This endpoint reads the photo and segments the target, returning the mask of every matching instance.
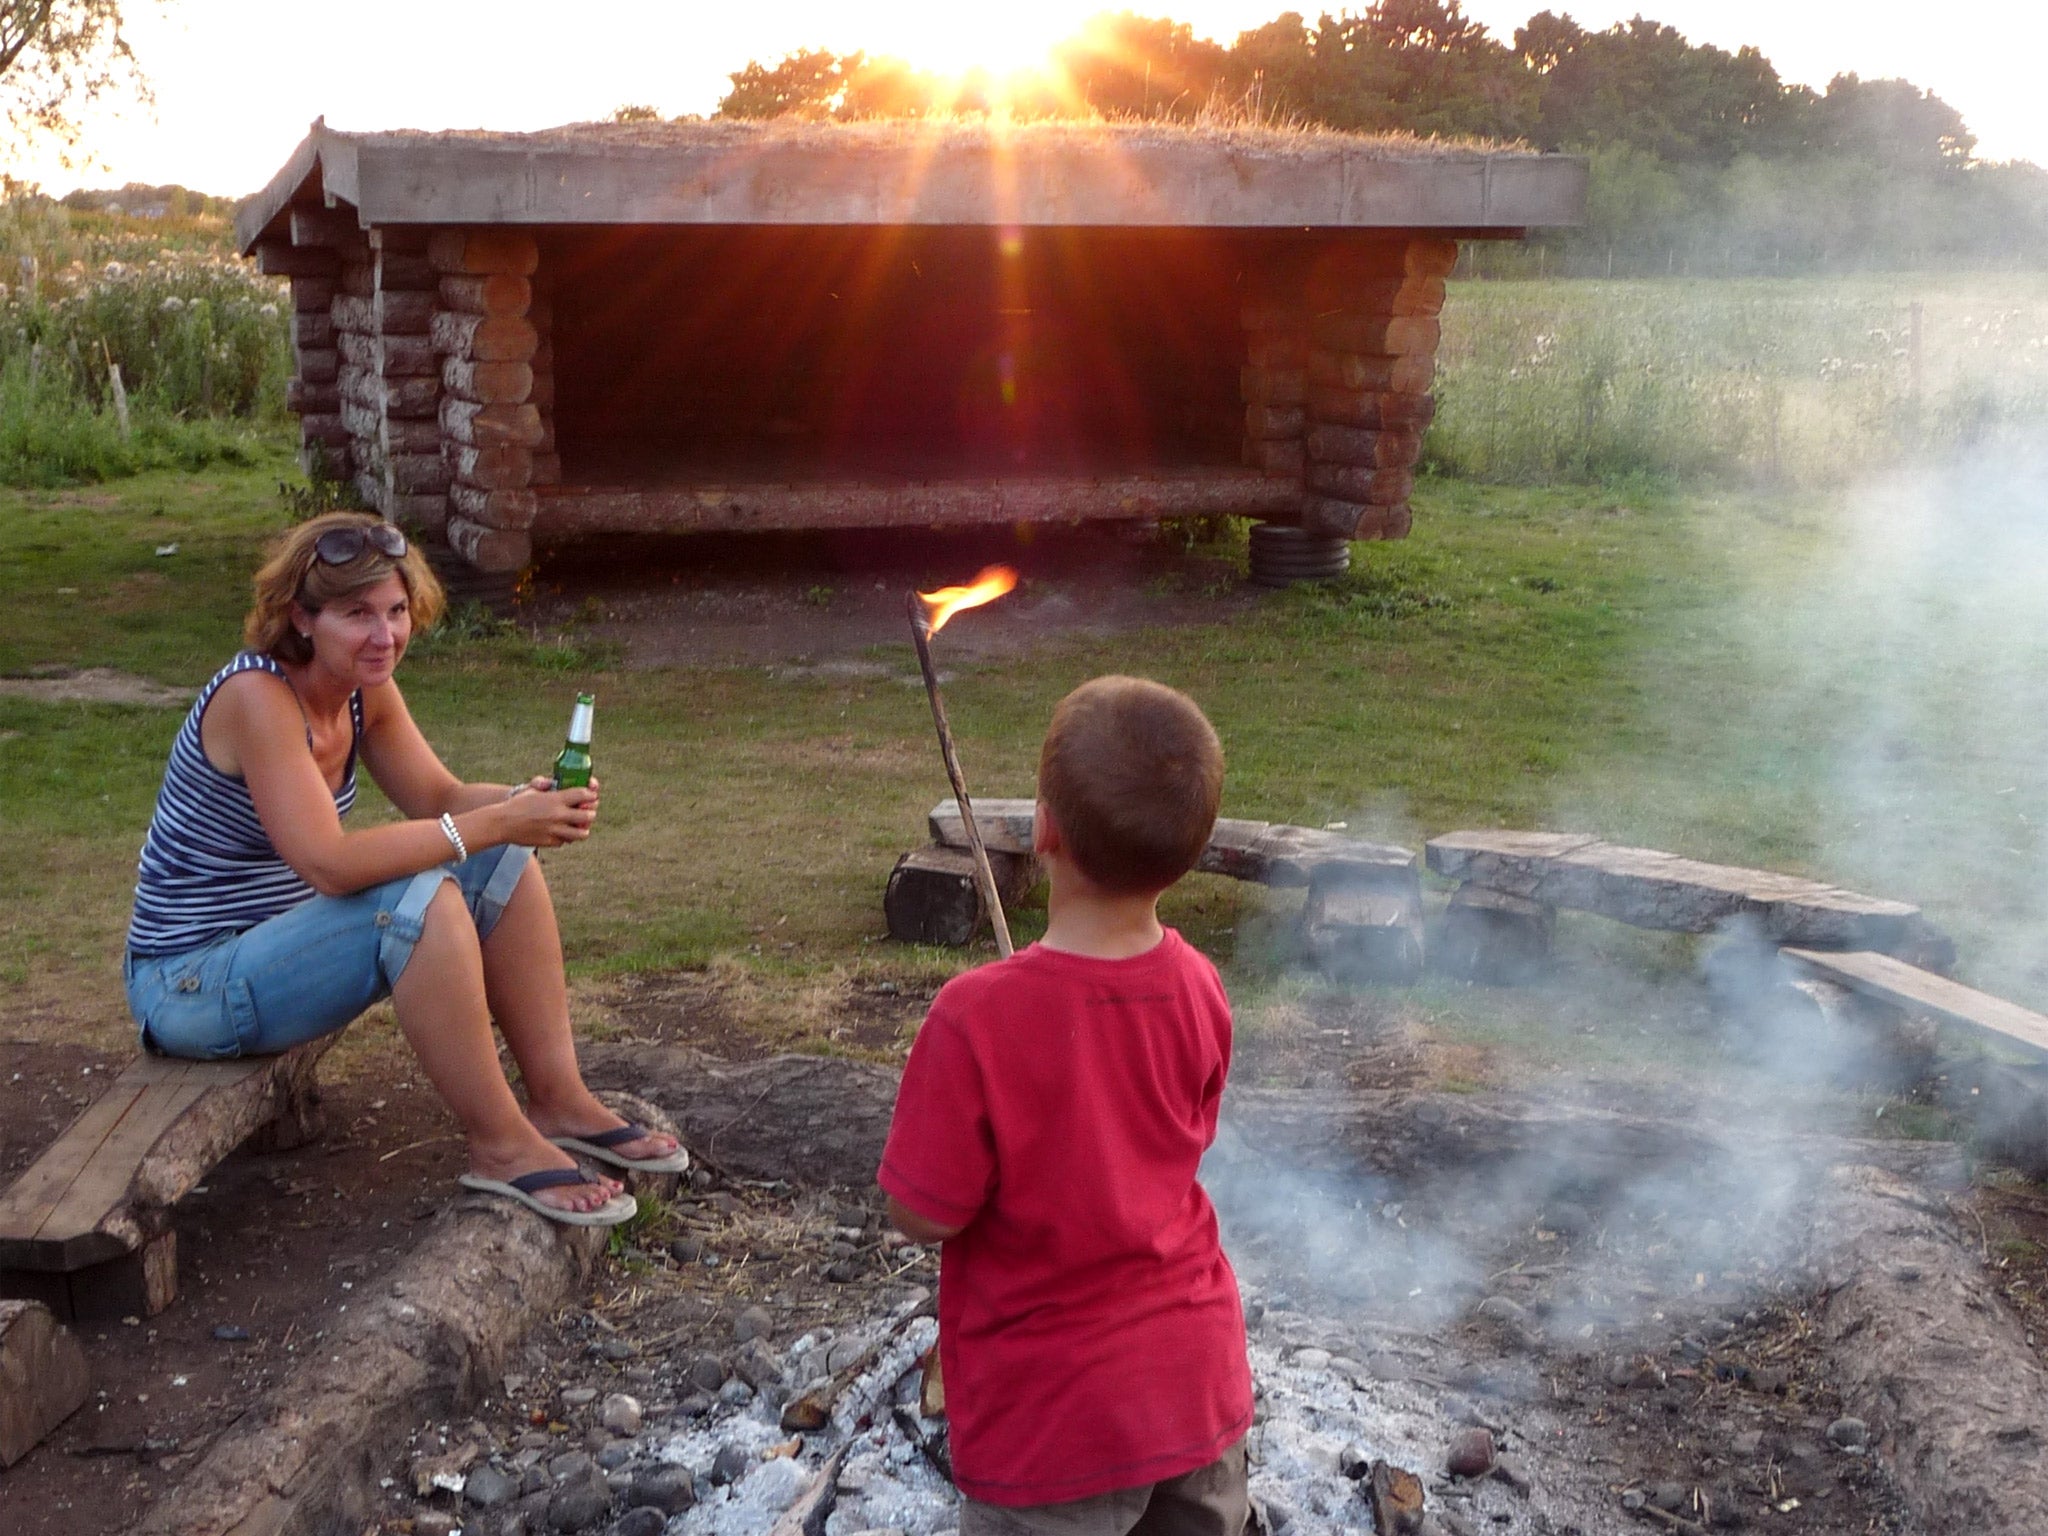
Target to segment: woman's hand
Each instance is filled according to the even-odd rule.
[[[597,781],[586,788],[556,790],[545,787],[552,781],[538,778],[496,808],[504,842],[536,848],[550,848],[587,839],[596,816],[599,801]]]

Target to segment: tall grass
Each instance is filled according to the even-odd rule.
[[[1759,280],[1461,282],[1445,308],[1436,422],[1424,443],[1429,465],[1447,475],[1500,483],[1606,480],[1633,476],[1819,484],[1925,453],[1971,444],[2009,429],[2048,425],[2048,274]]]
[[[231,254],[218,220],[136,220],[116,215],[79,215],[35,197],[0,202],[0,482],[22,485],[105,479],[154,467],[196,467],[219,461],[248,463],[283,426],[283,384],[289,373],[288,307],[282,283],[260,277]],[[129,427],[119,421],[112,380],[117,367],[127,399]]]

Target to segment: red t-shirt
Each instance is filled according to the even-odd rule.
[[[1214,967],[1171,929],[1151,952],[1124,960],[1098,960],[1036,946],[957,978],[939,992],[908,1059],[880,1172],[884,1190],[922,1217],[965,1230],[943,1245],[939,1299],[942,1356],[956,1483],[973,1499],[1008,1507],[1057,1503],[1172,1478],[1210,1463],[1248,1430],[1254,1402],[1236,1277],[1222,1251],[1214,1208],[1195,1178],[1199,1160],[1213,1138],[1232,1045],[1229,1005]]]

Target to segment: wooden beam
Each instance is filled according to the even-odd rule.
[[[1814,976],[1846,986],[1852,990],[2000,1040],[2020,1043],[2048,1055],[2048,1017],[1907,963],[1891,955],[1868,951],[1828,952],[1786,946],[1781,953]]]
[[[1773,872],[1709,864],[1653,850],[1611,845],[1589,836],[1511,831],[1460,831],[1432,839],[1427,848],[1429,866],[1435,873],[1559,908],[1590,912],[1641,928],[1708,934],[1740,918],[1755,924],[1759,935],[1770,942],[1851,947],[1933,956],[1940,964],[1953,955],[1953,944],[1912,905]]]
[[[1304,887],[1319,879],[1346,879],[1364,888],[1419,892],[1418,860],[1411,851],[1319,830],[1253,820],[1220,818],[1194,869],[1282,888]],[[975,819],[990,852],[1030,855],[1035,802],[1019,798],[975,799]],[[965,848],[966,837],[956,804],[950,799],[937,803],[927,817],[932,842],[942,847]]]
[[[1219,467],[1110,477],[964,480],[892,485],[852,482],[716,485],[644,490],[577,485],[552,488],[543,496],[536,532],[549,537],[609,532],[741,531],[790,528],[963,526],[1211,515],[1293,516],[1302,496],[1297,482],[1267,478],[1254,470]]]

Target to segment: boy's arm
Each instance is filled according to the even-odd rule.
[[[928,1245],[942,1242],[956,1236],[964,1230],[964,1226],[948,1226],[929,1220],[903,1204],[892,1194],[887,1199],[887,1215],[891,1224],[906,1237],[914,1242]]]
[[[879,1173],[892,1225],[920,1244],[943,1241],[971,1224],[987,1199],[995,1181],[994,1150],[979,1067],[957,1024],[936,1005],[920,1030],[905,1067]]]

